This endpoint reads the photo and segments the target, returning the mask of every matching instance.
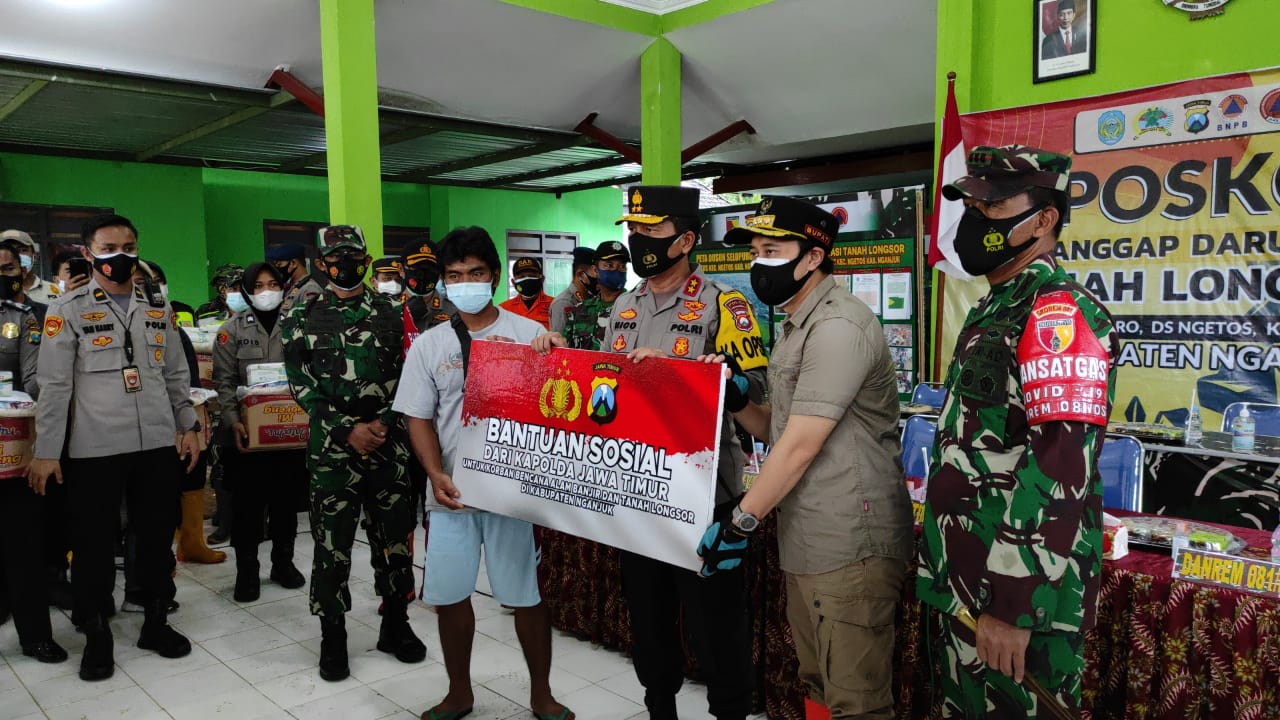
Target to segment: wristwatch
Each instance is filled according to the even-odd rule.
[[[752,514],[742,511],[740,505],[734,507],[732,515],[732,523],[735,528],[745,533],[753,533],[759,526],[760,522],[759,518]]]
[[[199,420],[197,419],[192,426],[188,428],[186,432],[193,432],[198,433],[202,430],[202,426]]]

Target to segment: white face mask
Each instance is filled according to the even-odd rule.
[[[161,283],[159,286],[162,297],[167,301],[169,298],[169,293],[167,284]]]
[[[390,281],[379,281],[375,283],[377,291],[380,293],[393,296],[400,296],[403,292],[403,288],[399,282],[394,280]]]
[[[66,286],[65,281],[61,279],[57,279],[54,283],[57,289],[58,294],[62,294],[66,292]]]
[[[245,300],[244,296],[239,292],[232,291],[227,293],[226,298],[226,303],[228,307],[232,312],[237,313],[243,312],[249,307]]]
[[[283,296],[283,292],[278,290],[267,290],[256,293],[251,296],[251,301],[254,308],[263,312],[269,312],[274,310],[279,307],[282,302]]]

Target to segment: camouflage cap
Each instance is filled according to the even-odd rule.
[[[1034,187],[1040,187],[1065,193],[1068,189],[1071,157],[1038,148],[1014,144],[999,147],[981,146],[971,149],[966,159],[968,174],[944,186],[942,192],[947,200],[960,200],[967,197],[987,202],[1005,199]]]
[[[210,281],[210,285],[216,287],[223,285],[234,285],[238,283],[244,272],[244,268],[238,264],[232,263],[226,263],[216,268]]]
[[[334,225],[321,228],[317,234],[317,245],[322,256],[331,254],[341,249],[347,248],[363,252],[366,248],[365,240],[361,228],[356,225]]]

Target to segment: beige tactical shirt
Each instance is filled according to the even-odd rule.
[[[835,570],[873,555],[907,560],[912,550],[912,515],[900,460],[899,405],[894,368],[881,325],[871,310],[828,277],[816,286],[800,307],[782,323],[782,334],[773,348],[768,370],[772,439],[780,438],[791,415],[818,416],[836,421],[836,426],[799,483],[781,503],[779,511],[779,545],[781,569],[792,574],[816,574]]]

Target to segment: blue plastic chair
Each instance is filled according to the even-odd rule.
[[[929,463],[937,429],[936,416],[914,415],[907,419],[902,439],[902,461],[906,477],[928,478]]]
[[[923,382],[916,385],[913,391],[911,402],[913,404],[927,405],[934,408],[941,408],[945,402],[947,395],[947,390],[941,383]]]
[[[1280,405],[1249,402],[1236,402],[1228,405],[1224,410],[1221,428],[1222,432],[1231,432],[1231,425],[1243,408],[1248,407],[1251,416],[1255,422],[1255,434],[1276,437],[1280,437]]]
[[[1144,450],[1140,442],[1132,437],[1121,435],[1108,435],[1105,439],[1098,463],[1103,482],[1103,507],[1120,509],[1140,513],[1142,501],[1143,458]]]

